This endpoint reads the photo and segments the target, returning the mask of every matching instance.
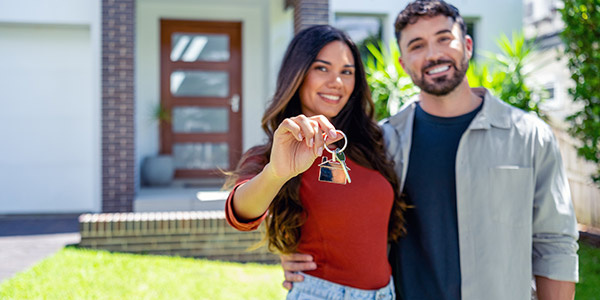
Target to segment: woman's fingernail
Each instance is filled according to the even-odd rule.
[[[302,141],[303,139],[302,134],[299,134],[298,137],[299,141]]]
[[[332,138],[336,138],[337,136],[337,135],[336,131],[332,129],[333,130],[329,130],[329,136]]]
[[[317,152],[318,156],[321,156],[323,152],[324,148],[323,150],[323,147],[319,147],[319,148]]]
[[[314,142],[314,138],[311,138],[309,141],[309,147],[312,147]]]

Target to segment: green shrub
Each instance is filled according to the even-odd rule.
[[[527,111],[532,111],[540,115],[539,107],[542,91],[535,90],[526,84],[526,80],[531,71],[526,72],[526,67],[534,50],[533,44],[525,39],[523,33],[513,34],[511,41],[505,34],[498,39],[497,44],[502,51],[498,54],[492,53],[487,54],[488,59],[482,62],[471,61],[467,76],[470,85],[474,87],[482,86],[486,88],[493,94],[512,105]],[[393,115],[406,100],[420,91],[412,82],[409,75],[405,73],[399,62],[400,53],[396,40],[391,40],[388,47],[384,47],[382,43],[374,44],[366,44],[370,54],[364,62],[368,81],[376,108],[376,116],[378,120]]]
[[[582,109],[566,119],[572,124],[570,132],[574,137],[580,139],[582,144],[578,149],[578,154],[587,160],[596,163],[598,167],[597,173],[591,177],[600,187],[600,61],[600,0],[564,0],[564,8],[560,9],[565,26],[561,35],[565,48],[564,52],[568,60],[568,67],[572,73],[571,77],[577,86],[568,90],[575,103],[582,104]]]
[[[494,94],[504,101],[514,106],[527,111],[535,112],[538,116],[542,116],[539,108],[539,104],[542,99],[543,92],[527,84],[527,79],[533,70],[532,68],[526,69],[531,66],[530,61],[535,50],[534,43],[530,40],[526,40],[523,33],[513,33],[511,40],[503,33],[495,44],[501,49],[501,53],[492,53],[488,52],[486,55],[490,60],[490,67],[482,66],[483,70],[492,69],[487,71],[489,79],[481,85],[487,88]]]
[[[399,62],[400,51],[395,39],[390,41],[389,46],[385,47],[380,41],[377,45],[371,44],[366,45],[370,53],[365,62],[365,67],[368,83],[371,90],[373,100],[375,104],[376,119],[380,120],[396,113],[401,105],[408,99],[417,94],[419,90],[412,82],[410,76],[405,73]]]

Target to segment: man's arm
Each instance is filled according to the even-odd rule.
[[[577,242],[578,236],[577,224],[573,208],[568,181],[557,142],[550,128],[546,126],[539,126],[537,134],[534,162],[535,168],[535,189],[532,231],[533,229],[533,271],[538,283],[538,291],[541,300],[543,295],[557,296],[554,290],[568,292],[573,290],[573,282],[578,282],[578,246]],[[574,299],[572,294],[564,298],[547,298],[550,299]]]
[[[304,279],[304,277],[296,272],[302,271],[306,271],[313,270],[317,268],[316,264],[313,260],[313,257],[308,254],[294,253],[287,255],[280,255],[281,263],[284,273],[285,280],[283,283],[283,287],[289,290],[292,288],[293,282],[302,282]]]
[[[538,300],[573,300],[575,295],[575,282],[561,281],[554,280],[544,277],[536,276],[536,281]]]

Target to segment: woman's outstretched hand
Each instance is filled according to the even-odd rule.
[[[327,134],[327,144],[332,143],[344,137],[340,134],[336,134],[333,126],[326,117],[322,116],[307,117],[303,115],[285,119],[274,132],[273,143],[271,150],[270,161],[259,174],[237,188],[232,201],[233,210],[240,219],[249,220],[257,218],[264,213],[283,185],[290,179],[307,170],[318,156],[322,154],[325,146],[323,133]]]
[[[335,128],[326,117],[321,115],[309,117],[302,115],[285,119],[279,126],[274,133],[273,144],[269,163],[265,168],[274,176],[285,180],[286,181],[307,170],[313,163],[317,157],[322,155],[325,145],[324,138],[324,134],[328,135],[327,143],[332,143],[342,138],[341,135],[335,133]]]

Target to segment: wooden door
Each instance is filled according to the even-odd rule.
[[[175,178],[206,178],[223,176],[221,170],[231,170],[235,167],[241,155],[242,147],[242,138],[241,131],[242,117],[241,68],[242,64],[241,49],[241,22],[213,22],[163,19],[160,23],[161,29],[161,103],[170,120],[161,122],[161,153],[173,155],[176,169]]]

